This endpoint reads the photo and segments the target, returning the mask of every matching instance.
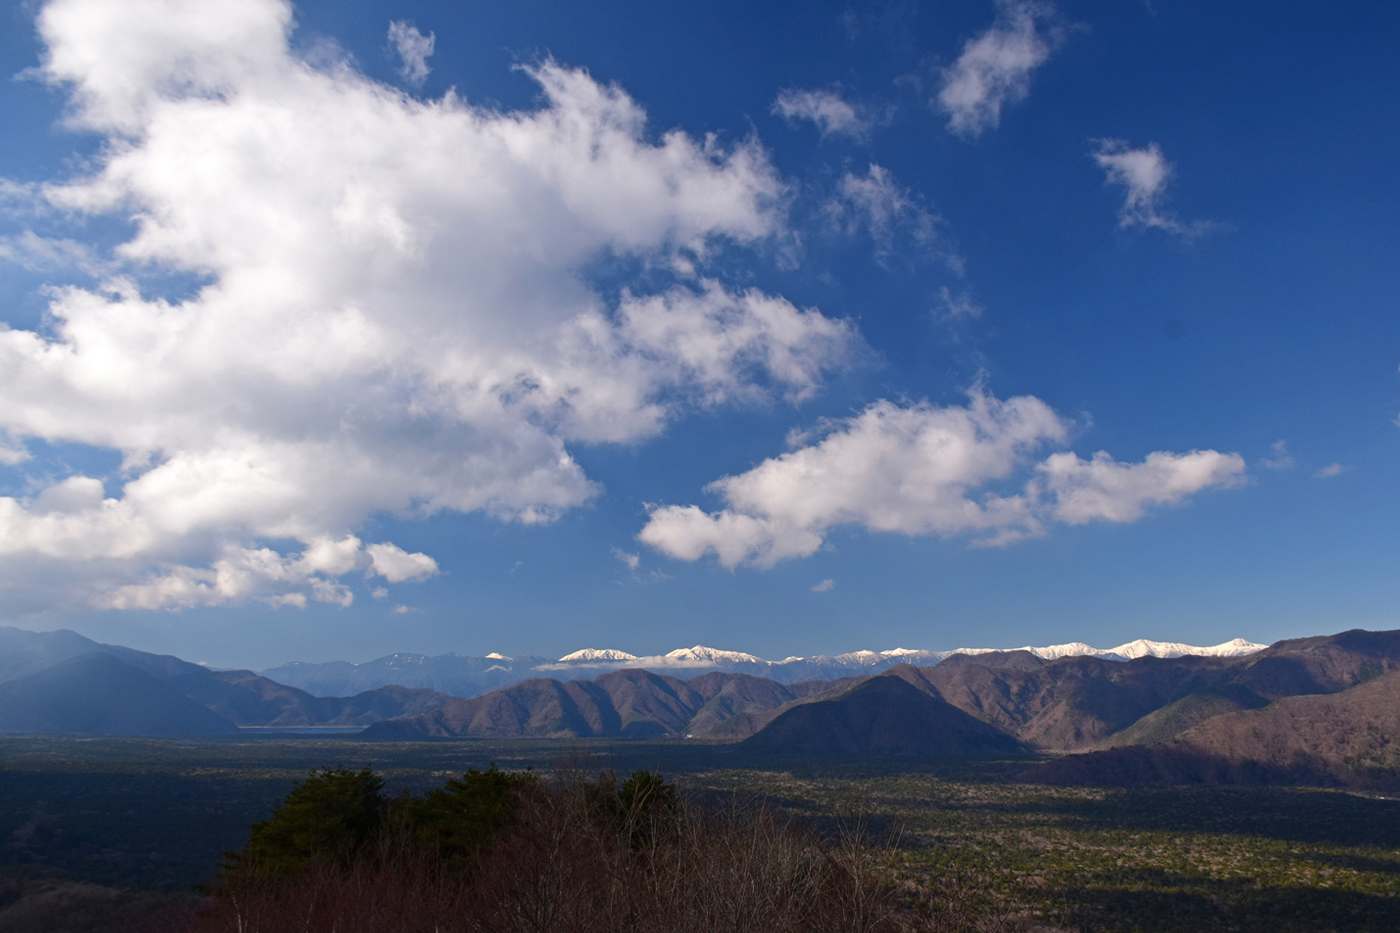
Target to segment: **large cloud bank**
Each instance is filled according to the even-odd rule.
[[[302,57],[290,48],[291,7],[277,0],[54,0],[39,13],[44,78],[70,94],[72,125],[106,139],[90,173],[32,190],[38,209],[129,220],[135,232],[104,260],[112,275],[99,286],[57,289],[43,330],[0,330],[0,438],[6,463],[22,462],[27,438],[119,451],[124,465],[116,479],[76,475],[0,501],[0,587],[53,575],[79,598],[114,607],[179,607],[261,599],[277,604],[348,603],[356,573],[401,583],[437,572],[433,558],[354,536],[368,516],[481,510],[505,520],[545,522],[596,492],[566,448],[569,442],[629,442],[655,435],[684,408],[810,394],[856,339],[848,323],[691,272],[717,240],[752,244],[781,231],[783,184],[756,143],[725,146],[676,131],[648,138],[643,111],[622,91],[549,61],[529,70],[544,94],[539,107],[514,113],[482,109],[452,95],[427,102],[363,77],[349,63]],[[580,270],[607,254],[674,271],[670,283],[608,304],[588,286]],[[193,295],[167,300],[143,285],[149,271],[197,277]]]
[[[780,560],[815,554],[832,528],[843,524],[909,535],[969,536],[978,544],[999,545],[1045,533],[1048,523],[1133,522],[1155,504],[1177,505],[1201,489],[1239,485],[1246,470],[1241,456],[1208,450],[1178,454],[1156,451],[1140,463],[1120,463],[1103,451],[1087,461],[1062,450],[1032,464],[1037,449],[1065,442],[1070,425],[1041,400],[1026,396],[1000,401],[977,388],[966,405],[939,407],[927,403],[903,406],[880,400],[853,417],[826,423],[819,439],[805,438],[795,450],[767,460],[747,472],[718,480],[708,487],[725,501],[727,508],[709,513],[694,505],[654,508],[639,539],[675,558],[694,561],[712,552],[725,567],[749,564],[768,568]],[[1021,486],[1001,495],[994,488],[1020,471],[1031,473]]]

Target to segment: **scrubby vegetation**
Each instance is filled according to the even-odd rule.
[[[360,933],[525,933],[603,931],[672,933],[763,930],[778,933],[957,931],[985,928],[958,889],[935,892],[897,880],[893,847],[873,844],[860,824],[846,824],[830,839],[770,807],[736,802],[706,806],[687,800],[657,773],[640,769],[621,782],[610,770],[593,777],[571,770],[550,777],[501,771],[472,770],[421,796],[383,797],[381,780],[369,769],[322,769],[298,784],[270,819],[254,825],[247,847],[230,857],[208,907],[191,929],[197,933],[330,933],[351,929]]]
[[[1043,930],[1144,933],[1297,933],[1400,930],[1400,801],[1328,789],[1220,786],[1053,786],[1019,783],[1029,762],[852,760],[836,763],[740,755],[732,748],[661,742],[551,743],[537,741],[370,744],[319,738],[186,742],[134,739],[13,738],[0,740],[0,932],[128,933],[127,919],[146,913],[164,920],[139,932],[182,933],[190,929],[191,886],[212,880],[224,849],[248,850],[250,825],[268,818],[320,762],[353,761],[352,774],[368,773],[381,808],[373,831],[344,849],[367,886],[393,840],[405,838],[407,800],[448,807],[468,767],[504,782],[531,777],[550,818],[592,813],[598,822],[570,824],[576,841],[596,836],[612,847],[607,872],[638,871],[630,840],[625,846],[598,799],[581,797],[580,786],[598,786],[601,767],[624,775],[651,768],[672,777],[686,818],[730,824],[734,847],[763,830],[809,841],[801,852],[832,852],[840,865],[842,832],[862,822],[880,897],[892,897],[896,919],[932,924],[931,909],[942,909],[946,926],[1041,924]],[[449,864],[479,832],[413,836],[413,847],[437,848],[431,880],[469,877]],[[232,930],[225,900],[206,901],[202,930]],[[554,774],[550,767],[575,749],[592,756],[583,770]],[[725,849],[700,852],[701,871],[718,874]],[[482,851],[484,865],[513,829],[506,827]],[[496,826],[490,806],[469,817]],[[354,875],[328,875],[337,886]]]

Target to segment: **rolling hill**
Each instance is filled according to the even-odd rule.
[[[1241,684],[1228,684],[1194,693],[1148,714],[1127,728],[1113,734],[1099,745],[1106,748],[1136,745],[1159,745],[1172,741],[1182,733],[1208,719],[1228,713],[1261,708],[1270,702]]]
[[[1330,777],[1342,783],[1378,782],[1390,786],[1400,785],[1400,669],[1336,693],[1282,697],[1262,709],[1224,714],[1207,720],[1179,735],[1176,742],[1208,756],[1256,763],[1273,772],[1294,774],[1313,779]]]
[[[833,697],[790,708],[741,744],[747,749],[807,756],[834,755],[954,757],[959,756],[1017,756],[1026,753],[1022,745],[1010,736],[946,702],[934,692],[915,685],[922,678],[916,670],[896,668],[866,680]]]
[[[544,678],[532,679],[473,699],[455,698],[437,709],[421,715],[375,724],[362,734],[365,739],[402,740],[417,738],[477,737],[577,737],[610,736],[628,738],[671,736],[741,738],[759,728],[781,709],[850,685],[846,682],[819,681],[789,685],[744,674],[707,673],[688,681],[639,669],[623,669],[588,680],[561,681]]]

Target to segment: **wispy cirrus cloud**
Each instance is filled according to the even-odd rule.
[[[425,35],[419,31],[413,23],[406,21],[392,21],[388,31],[388,41],[401,62],[400,73],[404,79],[415,86],[420,85],[425,81],[431,70],[426,60],[433,54],[435,46],[435,35],[431,33]]]
[[[1281,439],[1271,445],[1271,456],[1259,460],[1260,465],[1271,470],[1280,470],[1291,469],[1297,465],[1295,460],[1289,451],[1285,440]]]
[[[834,136],[844,136],[855,139],[863,139],[874,125],[869,115],[841,97],[839,93],[829,90],[806,90],[789,88],[781,91],[773,104],[772,112],[783,117],[790,122],[805,120],[814,123],[823,137]]]
[[[898,182],[886,168],[871,162],[864,174],[845,173],[837,184],[834,196],[826,205],[827,217],[848,235],[866,232],[874,243],[876,259],[882,263],[903,247],[916,254],[939,257],[960,275],[964,261],[948,246],[943,220],[924,205],[916,195]]]
[[[633,552],[629,552],[617,547],[612,547],[612,555],[630,571],[634,573],[638,570],[640,562],[640,555]]]
[[[1124,188],[1125,200],[1119,214],[1120,226],[1154,228],[1185,236],[1193,236],[1206,231],[1212,224],[1203,221],[1183,222],[1165,207],[1166,190],[1175,168],[1165,157],[1159,145],[1153,142],[1142,148],[1131,148],[1125,141],[1113,139],[1096,140],[1092,157],[1105,172],[1107,183]]]
[[[970,292],[966,291],[955,292],[947,286],[941,286],[940,291],[940,308],[935,311],[935,317],[946,321],[969,320],[974,320],[981,317],[984,312],[983,307],[974,300]]]
[[[12,263],[32,272],[57,272],[73,270],[92,276],[101,275],[112,269],[112,264],[99,259],[88,245],[72,238],[42,236],[31,230],[24,230],[19,235],[0,236],[0,261]]]
[[[1003,109],[1028,97],[1033,72],[1046,62],[1053,51],[1063,41],[1063,30],[1056,25],[1056,13],[1052,4],[1030,0],[998,0],[996,19],[991,27],[966,43],[956,61],[942,71],[941,84],[936,104],[948,117],[948,130],[962,137],[975,137],[999,125]]]

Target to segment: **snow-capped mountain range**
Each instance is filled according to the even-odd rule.
[[[857,670],[869,667],[886,667],[901,663],[929,666],[956,654],[976,655],[1004,651],[1024,651],[1046,660],[1075,656],[1099,657],[1111,660],[1129,660],[1142,657],[1172,658],[1187,656],[1235,657],[1254,653],[1268,646],[1235,638],[1217,645],[1204,647],[1175,642],[1163,642],[1139,639],[1108,649],[1101,649],[1079,642],[1040,647],[1028,646],[1012,649],[978,648],[959,648],[945,651],[899,648],[877,651],[864,650],[831,656],[800,657],[792,656],[775,662],[742,652],[717,649],[699,645],[654,656],[638,656],[616,649],[582,649],[566,655],[555,662],[538,666],[542,670],[597,666],[612,669],[622,666],[716,669],[734,665],[780,666],[799,663],[833,664]]]
[[[434,656],[400,653],[359,664],[342,661],[322,663],[295,662],[260,672],[266,678],[322,696],[345,696],[390,685],[427,688],[459,696],[473,696],[539,676],[561,679],[589,678],[625,667],[638,667],[684,677],[710,671],[752,674],[787,683],[875,673],[901,663],[930,667],[955,654],[980,654],[1012,650],[1025,651],[1046,660],[1080,655],[1123,661],[1149,656],[1163,658],[1186,656],[1236,657],[1268,647],[1237,638],[1209,647],[1139,639],[1105,650],[1078,642],[1042,647],[1027,646],[1015,649],[969,648],[934,650],[897,648],[880,651],[863,650],[831,656],[789,657],[774,662],[748,653],[696,645],[659,655],[638,656],[618,649],[584,648],[554,660],[537,656],[509,657],[496,652],[476,657],[451,653]]]

